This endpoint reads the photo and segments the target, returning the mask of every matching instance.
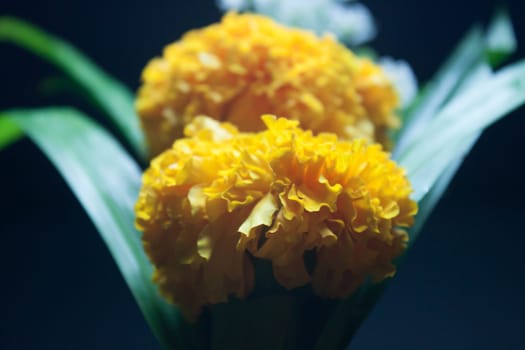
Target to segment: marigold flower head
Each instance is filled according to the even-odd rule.
[[[323,133],[317,136],[298,127],[298,122],[266,115],[262,119],[268,130],[257,133],[242,133],[229,123],[220,124],[215,120],[204,117],[195,118],[185,129],[186,138],[179,139],[167,150],[154,159],[143,177],[143,184],[136,207],[136,225],[143,233],[144,246],[156,269],[154,278],[167,298],[179,306],[189,319],[194,319],[203,305],[224,302],[231,295],[243,298],[249,294],[254,284],[253,258],[271,260],[276,281],[289,289],[311,283],[317,295],[334,298],[346,298],[369,277],[377,281],[394,274],[395,270],[392,260],[404,251],[407,235],[401,228],[411,226],[418,205],[409,198],[411,187],[403,172],[378,145],[366,145],[363,140],[339,141],[335,135]],[[315,265],[310,270],[304,265],[305,252],[315,253]]]
[[[387,129],[398,125],[394,111],[398,104],[397,92],[382,70],[368,59],[359,58],[329,35],[319,37],[308,31],[284,27],[261,15],[228,13],[221,22],[199,30],[190,31],[178,41],[165,47],[163,56],[152,60],[145,68],[142,76],[143,84],[139,90],[136,107],[146,134],[151,153],[155,155],[168,148],[175,139],[182,136],[184,127],[197,115],[205,115],[218,120],[231,122],[242,131],[259,131],[265,129],[259,115],[269,113],[299,121],[302,128],[311,130],[316,134],[322,132],[332,132],[344,139],[359,137],[372,141],[385,142]]]

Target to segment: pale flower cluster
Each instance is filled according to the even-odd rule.
[[[275,19],[280,23],[312,30],[318,34],[332,33],[341,41],[353,46],[369,41],[376,35],[376,27],[372,16],[368,8],[360,3],[349,3],[339,0],[290,0],[217,0],[218,6],[225,11],[231,10],[242,11],[253,11]]]

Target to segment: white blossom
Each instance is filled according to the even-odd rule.
[[[319,34],[331,33],[341,41],[351,46],[358,45],[371,40],[376,35],[376,27],[371,13],[364,5],[357,3],[349,3],[339,0],[225,0],[218,0],[218,5],[222,10],[253,11],[273,18],[280,23],[292,26],[300,27],[311,30]]]
[[[405,60],[397,60],[390,57],[381,57],[378,62],[385,72],[388,77],[392,80],[398,91],[401,101],[402,108],[408,106],[416,96],[418,92],[418,84],[417,79],[410,65]]]

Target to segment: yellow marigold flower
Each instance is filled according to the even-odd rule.
[[[143,233],[144,246],[156,269],[154,278],[165,296],[180,307],[188,319],[194,319],[203,305],[224,302],[231,294],[241,298],[249,293],[254,283],[253,259],[266,259],[272,262],[275,279],[289,289],[311,282],[316,293],[322,296],[337,298],[348,297],[368,276],[378,281],[396,272],[392,260],[402,253],[408,237],[401,228],[411,226],[418,205],[409,198],[411,187],[403,172],[378,145],[366,145],[363,140],[339,141],[335,135],[324,133],[314,136],[311,131],[304,131],[298,127],[298,122],[266,115],[262,119],[268,130],[257,133],[242,133],[229,123],[220,124],[215,120],[204,117],[195,118],[185,129],[186,138],[178,139],[172,147],[154,159],[143,177],[143,185],[136,207],[136,225]],[[310,272],[305,266],[304,252],[315,252],[315,265]]]
[[[385,74],[381,67],[366,59],[360,59],[358,66],[358,71],[355,84],[362,103],[367,113],[367,115],[372,121],[375,128],[374,133],[375,141],[379,142],[387,147],[389,142],[387,135],[388,128],[398,128],[401,122],[393,112],[399,105],[399,100],[397,91]]]
[[[136,105],[152,154],[156,155],[170,146],[175,139],[181,137],[185,126],[196,116],[205,115],[218,120],[231,122],[242,131],[259,131],[265,128],[259,117],[266,113],[278,115],[299,121],[302,128],[311,130],[316,134],[320,132],[331,132],[346,140],[357,137],[384,142],[386,138],[386,130],[399,124],[394,112],[399,103],[397,94],[392,84],[380,68],[367,59],[358,58],[331,36],[319,37],[308,31],[284,27],[261,15],[229,13],[218,23],[199,30],[190,31],[179,41],[167,46],[162,57],[153,59],[146,67],[142,76],[143,84],[139,91]]]

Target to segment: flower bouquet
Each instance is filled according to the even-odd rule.
[[[258,349],[340,349],[346,347],[390,280],[469,150],[485,128],[525,102],[525,64],[521,62],[498,68],[516,47],[511,24],[505,13],[499,12],[486,30],[475,29],[468,33],[437,75],[412,100],[407,89],[371,51],[358,46],[374,32],[369,25],[367,31],[348,29],[338,16],[348,9],[339,3],[326,6],[307,22],[290,21],[285,13],[297,13],[278,3],[257,1],[234,5],[243,13],[229,12],[217,23],[187,33],[146,65],[136,99],[124,85],[112,78],[72,46],[19,19],[6,17],[0,19],[0,39],[30,50],[61,69],[75,84],[78,91],[107,115],[130,152],[109,132],[78,110],[66,107],[6,110],[0,114],[0,148],[27,134],[56,166],[89,215],[106,244],[154,334],[165,349],[192,349],[249,348]]]

